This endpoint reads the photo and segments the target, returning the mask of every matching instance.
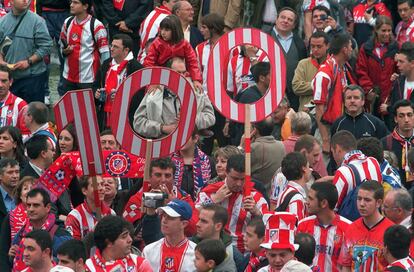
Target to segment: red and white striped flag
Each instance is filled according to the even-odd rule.
[[[54,107],[55,119],[59,131],[65,128],[70,123],[74,123],[75,128],[76,130],[83,171],[84,175],[93,176],[104,173],[104,164],[100,142],[99,133],[96,114],[93,93],[91,89],[87,89],[85,90],[81,90],[71,91],[65,94],[58,103]]]

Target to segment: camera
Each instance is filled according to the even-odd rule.
[[[98,89],[99,93],[99,97],[98,99],[101,103],[105,103],[106,99],[106,92],[105,88],[100,88],[102,89]]]
[[[324,21],[328,19],[328,16],[326,14],[322,14],[321,16],[320,14],[320,20]]]
[[[156,209],[160,207],[164,206],[164,199],[165,201],[168,197],[168,195],[167,193],[159,192],[147,192],[143,193],[143,206],[147,208],[151,208]]]

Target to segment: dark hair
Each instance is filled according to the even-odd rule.
[[[407,42],[403,43],[399,51],[399,54],[401,54],[405,55],[410,62],[414,60],[414,43],[412,42]]]
[[[121,40],[124,47],[129,49],[129,51],[132,51],[133,47],[133,43],[134,43],[132,39],[129,35],[121,33],[119,33],[114,35],[112,40]]]
[[[315,39],[322,38],[324,39],[324,43],[327,44],[329,44],[329,36],[323,31],[317,31],[315,32],[311,35],[310,40],[313,38]]]
[[[331,16],[331,13],[329,9],[325,6],[321,5],[316,5],[318,6],[313,7],[312,12],[312,17],[313,15],[316,10],[323,11],[328,15],[326,16]]]
[[[170,42],[174,44],[178,43],[184,39],[184,34],[182,29],[181,22],[177,16],[172,14],[173,15],[169,15],[166,17],[161,21],[159,29],[164,29],[171,30],[171,38]]]
[[[297,180],[303,177],[303,170],[302,168],[307,166],[307,161],[305,157],[302,153],[298,152],[291,152],[284,157],[281,163],[281,171],[288,181]]]
[[[334,36],[330,43],[330,52],[335,55],[339,54],[343,48],[348,46],[350,41],[351,41],[351,37],[349,34],[345,33],[341,34],[338,34]]]
[[[83,4],[81,5],[86,5],[86,4],[88,5],[87,12],[87,13],[91,13],[92,5],[92,0],[81,0],[79,1]]]
[[[26,143],[26,149],[29,159],[35,159],[39,157],[42,151],[47,151],[48,149],[47,143],[48,139],[48,136],[44,135],[33,135]]]
[[[304,149],[308,152],[310,152],[313,150],[314,146],[317,142],[318,145],[319,143],[315,137],[311,135],[304,135],[300,137],[299,137],[295,144],[294,149],[294,151],[299,152],[303,149]]]
[[[97,248],[102,252],[107,246],[107,241],[114,243],[118,238],[124,231],[128,231],[132,234],[132,224],[127,221],[123,218],[118,216],[110,215],[102,218],[97,224],[94,231],[94,241]]]
[[[384,233],[383,240],[384,245],[392,256],[396,259],[402,259],[408,256],[410,247],[411,237],[409,230],[405,227],[401,225],[393,225],[388,228]]]
[[[71,260],[75,262],[81,259],[85,262],[87,258],[86,249],[84,243],[81,241],[76,239],[72,239],[66,241],[61,244],[57,250],[57,255],[62,255],[66,256]]]
[[[222,241],[221,240],[209,239],[205,239],[200,242],[199,242],[195,248],[196,252],[197,251],[204,257],[205,261],[212,260],[215,262],[215,266],[219,265],[223,262],[226,257],[226,250],[224,245]]]
[[[373,157],[381,164],[384,160],[384,152],[382,144],[380,140],[374,137],[363,137],[357,141],[357,149],[367,156],[372,157]]]
[[[337,145],[339,146],[346,151],[348,151],[355,150],[357,145],[356,139],[354,135],[350,132],[346,130],[342,130],[337,132],[332,136],[331,141],[331,147],[335,147]]]
[[[254,81],[257,83],[259,82],[260,76],[267,76],[270,72],[271,67],[269,62],[258,62],[250,68]]]
[[[371,192],[375,193],[374,194],[374,198],[375,200],[384,199],[384,190],[382,186],[378,181],[372,180],[368,180],[366,181],[365,181],[360,185],[359,190],[363,190]]]
[[[244,173],[245,171],[245,159],[244,155],[240,154],[236,154],[238,155],[233,155],[229,157],[227,163],[226,168],[226,172],[228,173],[232,170],[236,171],[237,172]]]
[[[70,123],[63,129],[60,132],[58,136],[58,143],[56,146],[56,157],[58,157],[61,155],[61,151],[59,143],[59,139],[60,135],[64,129],[65,130],[68,131],[71,136],[72,136],[73,140],[73,150],[71,151],[77,151],[79,150],[79,146],[76,132],[75,127],[72,123]]]
[[[115,136],[112,131],[111,129],[107,129],[103,130],[100,134],[100,136],[104,136],[109,135]]]
[[[252,126],[259,132],[260,136],[270,136],[274,128],[273,123],[267,119],[265,119],[263,120],[252,124]]]
[[[252,220],[251,219],[247,225],[248,227],[252,227],[254,228],[254,232],[257,236],[259,238],[263,238],[265,234],[265,226],[263,222],[263,219],[259,217],[254,217]]]
[[[20,204],[22,202],[21,197],[21,195],[24,185],[28,183],[32,183],[32,185],[36,184],[37,180],[35,177],[29,176],[25,176],[19,181],[13,193],[16,205]]]
[[[1,135],[7,132],[11,137],[14,142],[16,143],[16,147],[14,151],[16,160],[21,164],[25,162],[26,161],[26,157],[24,153],[24,146],[21,133],[19,129],[13,126],[5,126],[0,128],[0,135]]]
[[[44,205],[45,206],[51,203],[50,195],[49,194],[45,189],[37,187],[30,190],[27,194],[27,198],[31,198],[35,197],[40,194],[42,197],[42,201]]]
[[[213,13],[209,13],[201,18],[201,25],[205,25],[209,30],[212,33],[214,33],[220,36],[223,34],[224,34],[224,30],[225,26],[224,17],[219,15],[220,14]]]
[[[413,3],[412,0],[398,0],[397,5],[397,6],[405,3],[408,3],[409,7],[413,7]]]
[[[411,107],[413,110],[414,112],[414,105],[411,101],[404,99],[397,101],[393,106],[393,114],[396,115],[397,115],[397,110],[401,107]]]
[[[330,182],[316,182],[312,184],[311,189],[315,191],[316,193],[316,197],[319,203],[320,202],[324,200],[327,200],[330,209],[333,210],[335,207],[337,203],[338,199],[338,192],[335,185],[334,185]]]
[[[28,105],[27,113],[25,114],[32,116],[33,119],[35,123],[39,124],[43,124],[47,122],[48,120],[49,109],[48,108],[44,103],[36,101],[32,102],[31,101]]]
[[[82,191],[82,189],[87,189],[89,185],[89,182],[93,179],[90,176],[84,175],[79,178],[79,187]]]
[[[203,205],[202,208],[204,210],[212,211],[214,212],[212,220],[213,220],[214,224],[221,223],[222,223],[222,228],[224,229],[228,221],[228,215],[227,210],[223,207],[219,205],[215,204],[205,204],[207,205]]]
[[[295,256],[297,260],[309,266],[311,265],[315,256],[316,243],[315,238],[311,235],[307,233],[298,233],[295,235],[294,242],[295,244],[299,244],[299,249],[295,251]]]
[[[50,256],[52,253],[52,247],[53,245],[51,236],[48,231],[43,230],[39,229],[36,229],[26,234],[25,238],[27,239],[29,238],[35,240],[36,243],[38,244],[42,251],[46,250],[48,247],[50,250]]]
[[[15,159],[7,158],[4,158],[0,159],[0,175],[4,174],[5,168],[9,166],[12,167],[18,166],[19,165],[17,161]]]
[[[163,170],[165,170],[171,168],[174,175],[176,168],[175,163],[168,157],[164,157],[166,158],[161,158],[153,159],[150,164],[150,176],[152,173],[152,171],[154,167],[157,167]]]
[[[351,91],[358,90],[360,93],[361,99],[364,100],[365,100],[365,93],[363,89],[363,88],[358,85],[351,84],[351,85],[346,86],[342,94],[342,97],[344,101],[346,96],[345,96],[347,91],[349,90]]]
[[[8,73],[8,79],[11,80],[12,78],[12,71],[5,65],[0,65],[0,71]]]

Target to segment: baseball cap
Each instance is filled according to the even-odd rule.
[[[74,270],[70,268],[59,265],[58,265],[54,267],[49,271],[52,272],[74,272]]]
[[[191,206],[186,202],[178,199],[174,199],[168,203],[167,206],[161,207],[157,210],[161,212],[161,210],[167,214],[172,217],[180,217],[185,220],[187,220],[191,219],[192,215],[192,211]]]

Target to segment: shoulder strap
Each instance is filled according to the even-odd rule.
[[[54,141],[56,143],[57,143],[57,139],[56,138],[50,131],[46,130],[41,130],[37,132],[33,135],[43,135],[48,137]]]
[[[288,207],[290,202],[295,195],[300,193],[295,190],[287,194],[285,198],[281,204],[276,208],[276,211],[280,212],[282,211],[286,211],[287,207]]]
[[[26,15],[29,11],[26,11],[22,16],[17,24],[11,33],[10,36],[13,36],[16,32],[22,21]]]
[[[93,39],[95,47],[97,44],[97,42],[94,31],[96,18],[93,15],[91,18],[90,25],[90,29]]]
[[[70,16],[66,22],[66,29],[67,31],[69,27],[74,18],[74,16]]]
[[[54,224],[50,230],[49,233],[52,240],[53,241],[54,236],[58,228],[58,225],[56,224]]]
[[[355,177],[355,188],[360,185],[361,181],[361,177],[357,168],[352,164],[351,164],[346,165],[350,168],[353,173],[353,174]]]

